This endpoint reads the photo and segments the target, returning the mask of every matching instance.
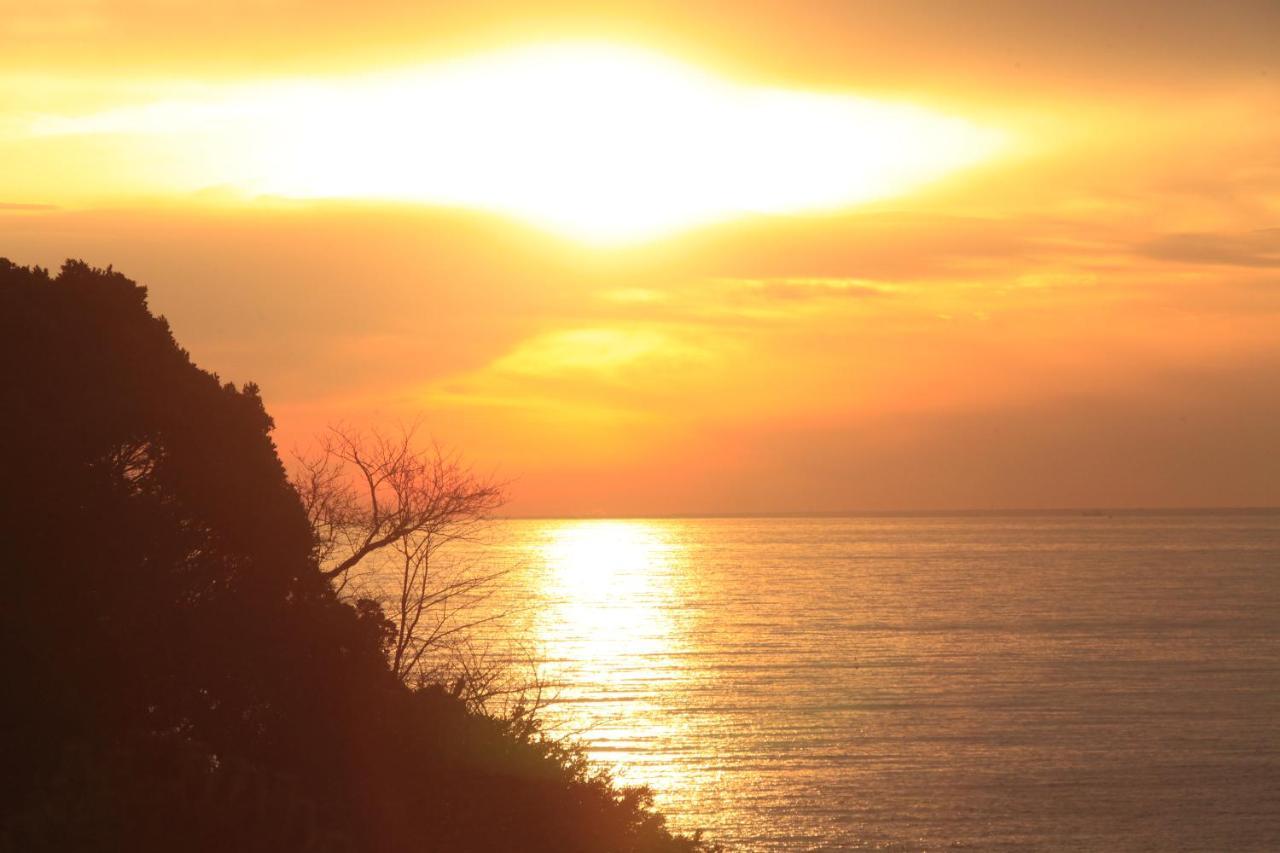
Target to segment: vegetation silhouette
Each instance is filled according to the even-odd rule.
[[[5,406],[0,432],[6,457],[0,497],[0,624],[8,697],[1,709],[0,845],[6,850],[255,851],[697,851],[711,845],[669,833],[644,790],[619,788],[589,768],[580,751],[541,736],[535,727],[479,713],[439,684],[408,685],[386,662],[386,617],[375,607],[343,604],[321,571],[313,528],[270,440],[272,423],[253,384],[237,388],[198,368],[175,342],[164,319],[149,314],[145,290],[117,272],[69,260],[57,275],[0,260],[0,346]]]
[[[476,628],[505,614],[481,608],[506,572],[486,570],[471,560],[459,561],[445,551],[459,542],[474,542],[504,499],[503,484],[478,476],[434,444],[425,450],[416,446],[416,426],[404,426],[397,432],[362,430],[342,424],[328,427],[310,454],[296,454],[298,470],[291,479],[313,530],[313,551],[322,575],[329,580],[339,598],[360,609],[378,608],[385,617],[384,646],[392,672],[406,685],[445,684],[479,710],[493,710],[489,701],[501,697],[524,716],[534,706],[523,699],[537,697],[537,678],[510,687],[504,669],[470,644]]]

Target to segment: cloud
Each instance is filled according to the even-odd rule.
[[[1032,220],[873,211],[816,216],[758,217],[692,234],[682,246],[682,269],[709,277],[765,281],[905,281],[949,278],[994,266],[1007,270],[1059,250],[1062,223],[1043,224]]]
[[[145,211],[63,211],[7,217],[5,250],[17,262],[55,266],[67,255],[118,268],[142,283],[197,361],[234,381],[260,381],[287,449],[335,417],[425,416],[441,440],[520,475],[523,507],[548,512],[600,505],[618,512],[878,506],[1061,503],[1148,502],[1189,451],[1221,463],[1220,475],[1207,463],[1179,476],[1173,501],[1193,501],[1197,481],[1213,488],[1201,502],[1259,502],[1271,494],[1245,460],[1275,428],[1274,405],[1255,390],[1277,375],[1274,341],[1280,301],[1274,269],[1157,262],[1133,251],[1143,237],[1123,223],[874,214],[752,220],[697,234],[649,251],[593,252],[536,237],[490,217],[406,206],[310,204],[275,208],[170,208]],[[1205,386],[1222,386],[1235,371],[1258,371],[1239,393],[1201,408],[1236,420],[1179,422],[1176,401],[1146,408],[1126,404],[1158,386],[1175,395],[1186,383],[1152,375],[1188,365],[1219,371]],[[1113,432],[1159,448],[1133,477],[1142,491],[1088,490],[1072,449],[1089,445],[1090,473],[1105,472],[1131,445],[1103,440]],[[1268,232],[1220,232],[1253,239],[1256,256],[1275,251]],[[607,492],[619,478],[647,489],[645,501]],[[1037,476],[1015,482],[1004,476],[1016,463]],[[566,486],[565,470],[587,471],[581,484]],[[987,436],[985,425],[1011,419],[1001,435]],[[1157,445],[1166,431],[1187,441]]]
[[[788,302],[804,302],[837,299],[854,299],[884,297],[888,292],[886,288],[864,280],[836,279],[776,279],[755,282],[757,294],[767,299]]]
[[[610,375],[635,364],[660,356],[687,352],[687,347],[679,346],[666,335],[654,329],[638,329],[596,327],[567,329],[545,334],[523,343],[512,352],[495,362],[494,367],[500,371],[538,376],[582,373]]]
[[[742,278],[687,275],[667,277],[660,276],[646,287],[623,287],[604,290],[580,309],[584,316],[603,315],[613,322],[636,321],[680,328],[702,334],[709,334],[714,329],[742,334],[771,327],[784,327],[802,323],[820,313],[846,313],[842,306],[853,307],[865,301],[880,301],[904,289],[895,283],[849,278]]]
[[[769,0],[754,5],[749,17],[731,0],[651,0],[647,2],[564,0],[445,2],[441,0],[373,0],[357,4],[292,0],[223,0],[217,3],[170,3],[151,0],[0,0],[0,38],[5,39],[5,63],[22,68],[77,68],[115,74],[160,69],[191,75],[243,73],[245,66],[299,71],[412,61],[470,44],[501,44],[524,36],[585,32],[691,46],[784,79],[810,77],[827,84],[856,80],[874,85],[986,83],[990,92],[1049,87],[1077,92],[1086,84],[1110,93],[1120,87],[1262,75],[1279,70],[1274,34],[1280,26],[1280,7],[1272,0],[1185,0],[1164,4],[1082,0],[1065,4],[1039,4],[1016,0],[978,0],[945,5],[932,0],[809,0],[801,4]]]
[[[1140,253],[1147,257],[1186,263],[1267,268],[1280,267],[1280,227],[1243,232],[1196,233],[1173,234],[1156,239],[1140,247]]]

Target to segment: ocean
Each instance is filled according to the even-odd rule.
[[[1280,513],[1225,512],[881,517],[598,520],[511,520],[496,522],[474,557],[509,571],[485,606],[506,615],[482,630],[520,640],[549,686],[543,714],[551,731],[575,736],[624,783],[649,785],[675,829],[700,829],[736,850],[980,850],[1215,851],[1280,850]]]

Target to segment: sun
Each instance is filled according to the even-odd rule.
[[[652,50],[606,43],[572,42],[514,48],[392,72],[331,78],[241,84],[187,99],[162,101],[44,125],[43,133],[124,132],[163,137],[167,147],[190,146],[188,184],[229,186],[255,194],[300,198],[386,199],[477,209],[514,217],[585,242],[613,244],[646,240],[691,227],[750,214],[793,214],[836,209],[903,193],[992,156],[1006,143],[1003,132],[908,103],[749,85],[712,74]],[[220,166],[199,154],[216,143],[219,151],[237,153]]]
[[[286,127],[264,149],[271,152],[259,189],[284,195],[394,198],[457,205],[508,214],[588,242],[613,243],[647,239],[695,225],[752,213],[786,214],[837,208],[897,194],[993,155],[1002,138],[995,131],[918,107],[860,98],[747,86],[719,78],[653,52],[603,44],[561,44],[511,50],[364,82],[283,109]]]

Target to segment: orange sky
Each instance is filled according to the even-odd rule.
[[[1273,2],[1195,3],[763,3],[750,16],[734,3],[531,3],[527,4],[0,2],[0,256],[50,266],[68,255],[115,266],[144,284],[197,362],[231,380],[260,382],[286,451],[329,421],[423,417],[432,433],[512,481],[513,513],[640,514],[877,509],[1280,504],[1280,7]],[[713,99],[667,113],[693,77],[656,91],[602,74],[609,91],[557,112],[518,87],[539,74],[522,67],[449,112],[414,109],[420,71],[530,45],[588,44],[648,54],[712,77],[744,128],[736,146]],[[555,160],[560,130],[593,132],[602,115],[634,118],[635,126]],[[874,132],[845,139],[827,117],[864,101],[871,98]],[[758,93],[784,93],[787,122],[754,119]],[[917,142],[923,155],[903,180],[872,186]],[[473,103],[485,119],[480,145],[459,131]],[[410,164],[437,143],[457,161]],[[621,222],[601,244],[593,226]]]

